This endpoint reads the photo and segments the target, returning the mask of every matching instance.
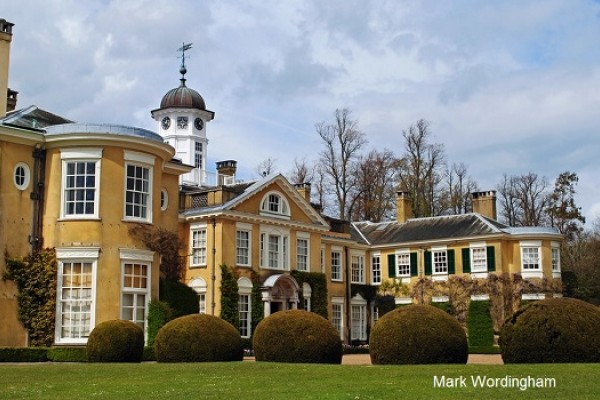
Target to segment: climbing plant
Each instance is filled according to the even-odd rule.
[[[253,286],[251,296],[252,307],[251,310],[251,318],[252,328],[251,333],[255,332],[255,329],[258,324],[264,317],[264,306],[262,301],[262,297],[260,281],[260,276],[257,272],[253,271],[251,273],[251,279]]]
[[[28,332],[30,345],[35,346],[51,346],[54,342],[56,309],[57,265],[55,249],[44,249],[23,259],[5,256],[7,269],[3,276],[4,280],[14,281],[18,290],[17,300],[18,304],[18,315],[19,319]]]
[[[166,279],[172,281],[178,281],[182,279],[184,275],[184,266],[179,252],[182,248],[182,244],[177,233],[163,228],[145,224],[131,224],[129,228],[129,233],[135,238],[139,240],[150,250],[155,251],[160,254],[161,258],[160,269],[161,275]]]
[[[328,295],[327,286],[327,282],[325,274],[316,272],[307,272],[294,270],[290,273],[298,283],[301,289],[305,282],[309,284],[311,288],[311,300],[312,312],[320,315],[328,319],[328,310],[327,299]]]
[[[234,270],[224,264],[220,266],[221,270],[221,312],[220,317],[226,321],[230,322],[235,328],[239,327],[239,309],[238,305],[239,297],[239,290],[237,282],[237,278]]]

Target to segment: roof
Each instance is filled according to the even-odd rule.
[[[113,124],[86,124],[69,123],[65,124],[48,126],[45,130],[47,136],[66,134],[82,133],[116,135],[139,137],[156,141],[163,143],[164,139],[159,135],[149,130],[128,126]]]
[[[3,118],[0,121],[4,125],[12,126],[21,128],[37,130],[42,130],[50,126],[68,123],[72,123],[73,121],[67,119],[42,109],[34,105],[28,107],[10,112]]]
[[[191,108],[203,110],[206,110],[205,102],[201,95],[196,91],[190,88],[185,85],[185,79],[182,78],[180,86],[176,88],[169,90],[163,97],[160,105],[160,109],[175,107],[182,108]]]
[[[516,228],[508,226],[476,213],[467,214],[410,219],[403,223],[391,222],[374,223],[370,222],[359,222],[353,223],[352,237],[356,241],[373,245],[383,245],[397,243],[402,243],[478,237],[501,234],[516,235],[543,235],[548,234],[560,236],[559,232],[554,228],[542,227],[528,227]]]

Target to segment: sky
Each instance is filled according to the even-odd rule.
[[[591,0],[437,0],[250,0],[22,0],[2,2],[0,17],[14,23],[8,86],[19,93],[17,109],[33,105],[78,122],[124,124],[158,131],[158,123],[151,119],[150,111],[159,107],[163,94],[180,84],[178,49],[184,43],[193,43],[187,59],[187,86],[199,91],[216,118],[207,125],[209,163],[229,159],[237,159],[239,178],[254,179],[256,165],[272,157],[279,172],[289,172],[295,159],[316,160],[322,145],[314,127],[319,122],[333,122],[335,109],[348,108],[369,141],[367,149],[388,149],[401,156],[403,149],[402,132],[421,118],[429,120],[433,142],[444,144],[447,163],[464,163],[482,191],[495,189],[505,175],[522,175],[532,172],[547,178],[551,185],[561,172],[572,171],[579,176],[576,200],[590,223],[600,215],[600,2]]]

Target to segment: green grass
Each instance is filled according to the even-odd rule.
[[[481,399],[594,399],[600,392],[598,373],[599,365],[583,364],[498,365],[382,366],[352,366],[235,362],[228,363],[166,364],[149,363],[135,364],[118,364],[52,363],[0,365],[0,399],[81,399],[85,398],[104,399],[232,399],[236,400],[279,399],[460,399],[468,398]],[[470,376],[504,377],[508,375],[515,377],[548,377],[556,379],[556,387],[544,389],[532,388],[522,392],[517,388],[475,388],[470,385],[466,388],[433,388],[433,379],[435,375],[451,377],[465,376],[470,383]]]

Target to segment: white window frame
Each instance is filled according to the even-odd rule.
[[[250,224],[238,223],[236,225],[236,265],[246,267],[251,266],[252,254],[252,227]],[[240,234],[244,234],[247,235],[246,241],[247,247],[240,247],[241,241]],[[242,254],[240,250],[245,250],[246,254]]]
[[[351,324],[352,328],[351,333],[351,340],[358,340],[362,341],[367,340],[367,301],[358,294],[351,299]]]
[[[308,272],[310,271],[310,234],[303,232],[298,232],[296,235],[296,270]],[[306,250],[302,255],[301,249]],[[301,242],[305,244],[305,246],[301,246]]]
[[[240,324],[239,329],[241,337],[246,338],[250,338],[252,335],[252,288],[253,286],[251,281],[245,277],[238,278],[238,304],[239,320]],[[248,306],[244,310],[242,306]]]
[[[147,320],[151,295],[152,279],[152,265],[154,258],[154,252],[149,250],[127,249],[120,249],[121,273],[121,292],[120,319],[128,320],[137,324],[141,321],[143,330],[146,338],[147,330]],[[126,279],[126,265],[134,265],[144,266],[147,272],[145,277],[146,287],[134,287],[125,285]],[[133,320],[125,317],[125,296],[133,295]],[[138,301],[143,295],[143,315],[141,319],[137,313],[140,307]]]
[[[269,216],[277,218],[290,219],[291,215],[290,207],[288,202],[286,198],[280,193],[276,191],[268,191],[263,197],[260,203],[260,215]]]
[[[400,250],[395,252],[396,260],[396,277],[401,279],[404,278],[410,278],[411,274],[410,267],[410,250]],[[433,251],[432,253],[432,261],[433,259]]]
[[[330,254],[331,266],[331,280],[336,281],[343,282],[343,253],[341,247],[332,247]],[[338,254],[338,263],[334,265],[334,254]]]
[[[350,254],[351,260],[351,283],[364,284],[365,282],[365,253],[361,252],[361,253],[357,252],[353,252]]]
[[[542,241],[521,241],[520,244],[521,270],[521,274],[523,278],[543,278],[542,257]],[[536,253],[537,259],[537,263],[534,263],[535,260],[530,258]],[[525,267],[530,265],[538,265],[535,268]]]
[[[56,317],[55,322],[55,343],[60,344],[85,344],[90,333],[95,326],[96,291],[97,275],[97,267],[100,248],[93,247],[87,248],[56,248],[56,255],[58,263],[57,282]],[[62,331],[63,325],[62,321],[63,313],[67,300],[62,298],[63,288],[63,268],[66,263],[70,264],[74,263],[91,264],[91,287],[86,288],[90,290],[89,310],[89,322],[88,331],[76,336],[62,337]],[[82,302],[81,298],[71,298],[70,302],[75,304],[80,308]],[[75,290],[78,288],[71,287]],[[83,294],[83,290],[79,293]],[[80,287],[79,290],[84,289]]]
[[[168,192],[166,188],[161,188],[160,196],[160,210],[164,212],[165,211],[168,209],[169,203],[169,196]]]
[[[261,226],[260,231],[260,264],[262,269],[279,270],[289,271],[290,259],[290,253],[289,249],[290,243],[290,234],[289,230],[267,226]],[[274,238],[277,242],[277,247],[275,250],[272,246]]]
[[[377,253],[371,253],[371,285],[380,285],[382,281],[381,259],[381,255],[378,251]]]
[[[153,214],[153,177],[155,161],[155,157],[142,153],[130,151],[124,151],[124,196],[123,213],[125,221],[134,221],[151,223]],[[128,170],[130,166],[136,168],[148,169],[148,188],[147,192],[141,191],[132,191],[128,189],[128,178],[129,180]],[[146,216],[144,217],[140,216],[128,215],[127,208],[129,203],[134,207],[144,207],[146,211]],[[141,195],[145,201],[137,202],[127,203],[127,194],[130,192]],[[137,179],[136,177],[132,177],[133,179]]]
[[[207,267],[208,247],[208,241],[207,224],[195,224],[190,227],[190,267]]]
[[[431,261],[432,275],[447,276],[449,272],[448,254],[446,246],[441,246],[439,247],[433,247],[431,250]],[[436,261],[436,255],[439,256]],[[445,260],[445,262],[441,261]]]
[[[22,162],[18,162],[14,167],[13,176],[13,182],[16,188],[22,191],[27,189],[29,185],[31,176],[30,167],[26,163]],[[22,179],[21,184],[17,181]],[[22,169],[22,174],[18,172]]]
[[[188,285],[190,287],[197,293],[198,297],[199,310],[199,314],[206,314],[206,294],[207,288],[206,281],[200,277],[196,277],[191,280]]]
[[[487,247],[485,242],[479,242],[477,243],[470,243],[471,273],[488,273]]]
[[[326,247],[323,245],[321,245],[320,252],[320,263],[321,271],[322,273],[326,273],[326,264],[325,259]]]
[[[344,297],[333,297],[331,303],[332,309],[331,322],[334,327],[338,332],[339,335],[342,340],[344,339]]]
[[[72,149],[61,149],[62,172],[61,175],[61,198],[60,219],[68,220],[69,219],[99,219],[100,193],[101,171],[102,148],[76,148]],[[95,163],[94,174],[94,180],[95,184],[93,188],[75,189],[71,190],[93,190],[94,194],[93,213],[89,214],[67,213],[67,200],[65,194],[67,190],[67,168],[70,163]]]
[[[552,270],[553,278],[561,278],[561,260],[560,247],[560,243],[553,241],[551,244],[551,258]]]

